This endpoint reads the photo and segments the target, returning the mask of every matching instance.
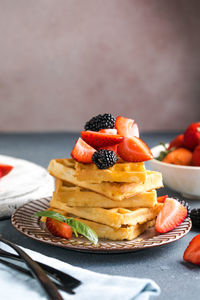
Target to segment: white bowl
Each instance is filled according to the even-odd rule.
[[[158,157],[161,151],[165,150],[164,149],[162,145],[158,145],[158,146],[152,148],[151,150],[153,154],[154,159],[150,161],[149,162],[150,168],[153,170],[158,171],[162,173],[163,177],[164,184],[173,190],[181,193],[184,197],[192,199],[200,199],[200,167],[191,166],[187,166],[177,165],[165,163],[155,159],[155,157]]]

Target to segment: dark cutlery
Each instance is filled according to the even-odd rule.
[[[20,266],[7,261],[2,259],[0,259],[0,263],[4,264],[5,265],[22,273],[29,276],[30,277],[34,278],[33,274],[27,269],[24,268]],[[56,282],[54,282],[57,287],[58,288],[70,294],[75,294],[75,292],[69,288],[66,287]]]
[[[82,283],[79,280],[61,271],[49,266],[39,262],[36,262],[46,271],[47,275],[48,275],[52,277],[59,282],[60,282],[60,284],[69,288],[70,289],[74,289],[80,285]],[[0,249],[0,256],[12,259],[19,261],[21,261],[21,260],[20,256],[12,253],[10,253],[4,250]]]
[[[26,264],[30,269],[35,278],[36,278],[45,291],[48,298],[48,299],[53,300],[63,300],[63,298],[58,291],[57,287],[55,285],[49,278],[45,273],[41,267],[34,261],[20,248],[14,244],[9,241],[5,240],[0,234],[0,241],[8,245],[16,251],[20,256]]]

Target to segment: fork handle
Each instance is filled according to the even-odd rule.
[[[82,282],[72,276],[62,272],[62,271],[55,269],[54,268],[39,262],[36,262],[46,271],[47,275],[48,275],[52,277],[56,280],[60,282],[62,285],[66,286],[70,289],[74,289],[78,287],[81,283]],[[16,260],[21,261],[21,260],[20,256],[12,253],[10,253],[4,250],[0,249],[0,256],[4,256],[4,257]]]
[[[63,300],[63,298],[58,291],[55,285],[48,277],[40,266],[34,261],[20,248],[11,242],[6,240],[0,236],[0,241],[8,245],[16,251],[21,257],[30,269],[33,274],[39,282],[45,291],[47,296],[48,296],[48,299],[53,300]]]
[[[20,266],[4,260],[0,258],[0,263],[4,264],[5,265],[22,273],[30,277],[34,278],[33,274],[28,270]],[[55,282],[56,287],[70,294],[74,294],[76,293],[72,290],[63,286],[58,283]]]

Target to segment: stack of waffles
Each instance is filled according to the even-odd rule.
[[[72,216],[91,227],[97,234],[99,238],[104,238],[112,240],[131,240],[137,237],[148,228],[154,225],[155,219],[163,205],[157,202],[156,188],[157,189],[163,186],[161,173],[146,170],[143,162],[137,163],[120,161],[113,166],[107,169],[101,170],[97,168],[95,164],[85,164],[77,162],[72,159],[55,159],[50,162],[48,169],[49,173],[55,178],[55,190],[52,198],[50,202],[50,210],[56,211],[68,217]]]

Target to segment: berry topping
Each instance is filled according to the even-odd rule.
[[[99,114],[88,121],[85,125],[84,129],[87,131],[87,130],[94,131],[99,131],[101,129],[105,129],[109,128],[111,129],[115,127],[115,117],[113,115],[109,114],[102,114],[104,115]]]
[[[117,155],[112,151],[103,149],[98,151],[97,151],[93,154],[92,159],[93,161],[99,169],[106,169],[113,166],[117,161],[118,160]]]
[[[103,133],[105,133],[115,135],[117,134],[117,129],[102,129],[98,132]]]
[[[149,160],[153,158],[153,156],[150,150],[146,144],[140,139],[136,137],[125,137],[123,141],[118,145],[118,153],[121,158],[126,161],[133,162],[141,162]]]
[[[179,148],[184,147],[184,136],[185,135],[181,134],[177,136],[170,142],[168,149],[169,150],[172,148],[176,149]]]
[[[75,144],[75,145],[72,151],[71,155],[76,161],[86,163],[92,163],[92,156],[96,150],[93,148],[85,142],[80,138],[79,138]]]
[[[184,253],[183,259],[186,261],[190,262],[194,264],[200,265],[200,234],[199,234],[193,238],[190,242]]]
[[[194,150],[192,157],[192,161],[193,165],[198,166],[200,166],[200,145],[198,145]]]
[[[192,225],[195,227],[196,227],[200,228],[200,208],[194,208],[196,209],[192,209],[190,215],[190,217],[192,221]]]
[[[0,164],[0,178],[7,175],[13,168],[13,166],[9,165]]]
[[[103,149],[112,151],[116,153],[117,155],[117,151],[118,145],[113,145],[111,146],[107,146],[101,147],[97,150],[99,150]]]
[[[119,135],[113,134],[103,133],[91,131],[82,131],[81,134],[82,139],[87,143],[93,147],[96,148],[101,148],[105,146],[109,146],[119,144],[123,139],[123,137]]]
[[[102,129],[98,132],[103,133],[115,135],[117,135],[117,129]],[[104,149],[114,151],[117,155],[117,145],[113,145],[111,146],[107,146],[101,147],[97,150]]]
[[[198,122],[190,125],[186,130],[184,134],[184,143],[185,147],[191,150],[193,150],[200,142],[200,122]]]
[[[51,218],[48,217],[46,220],[46,226],[49,231],[54,235],[63,238],[70,239],[72,236],[72,229],[69,225],[64,222],[61,222],[55,219]]]
[[[139,132],[138,125],[133,121],[135,120],[130,119],[120,116],[119,116],[116,118],[115,127],[117,130],[118,134],[119,134],[125,137],[130,137],[134,136],[139,137]]]
[[[186,207],[185,207],[176,200],[172,198],[167,198],[165,201],[163,206],[157,217],[155,226],[155,230],[160,233],[165,233],[172,230],[182,223],[184,219],[185,219],[187,215],[187,211]]]

